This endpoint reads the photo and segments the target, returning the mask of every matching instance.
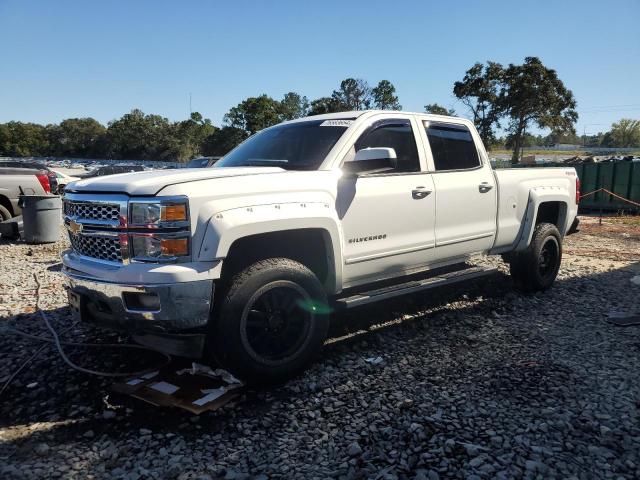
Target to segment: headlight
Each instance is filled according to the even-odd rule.
[[[130,205],[130,224],[141,226],[173,226],[174,224],[188,221],[188,212],[186,200],[182,201],[143,202],[132,202]]]
[[[181,262],[190,261],[190,229],[188,199],[184,196],[170,196],[145,199],[140,198],[132,199],[129,204],[129,253],[131,260],[147,262]]]
[[[147,261],[172,260],[189,255],[189,238],[184,236],[178,237],[174,235],[156,234],[139,234],[131,236],[131,247],[134,260]]]

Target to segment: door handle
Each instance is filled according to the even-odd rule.
[[[433,192],[431,190],[427,190],[424,186],[419,186],[412,190],[412,198],[415,199],[421,199],[425,198],[430,194]]]
[[[479,192],[481,193],[485,193],[489,191],[493,188],[493,185],[491,185],[487,182],[483,182],[478,186],[479,188]]]

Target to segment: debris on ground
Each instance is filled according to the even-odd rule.
[[[608,313],[608,322],[618,326],[627,326],[640,325],[640,312],[621,312],[613,311]]]
[[[377,356],[375,357],[371,357],[365,358],[365,362],[369,363],[370,364],[377,365],[383,363],[383,359],[381,356]]]
[[[112,386],[113,391],[131,396],[157,406],[182,408],[196,414],[216,410],[238,398],[244,385],[230,373],[220,369],[214,371],[210,367],[193,363],[191,369],[180,368],[173,364],[168,365],[160,370],[137,377],[133,377]]]

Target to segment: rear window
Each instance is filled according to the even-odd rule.
[[[469,129],[463,125],[441,123],[435,122],[424,122],[424,124],[434,161],[436,171],[472,169],[480,166],[480,161],[477,150]]]

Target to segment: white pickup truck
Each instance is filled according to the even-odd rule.
[[[473,124],[462,118],[390,111],[358,111],[315,116],[282,123],[255,134],[216,163],[214,168],[131,173],[77,181],[65,189],[65,221],[73,248],[63,254],[63,272],[67,276],[70,303],[82,320],[133,332],[137,341],[174,354],[211,359],[249,381],[278,381],[302,369],[323,346],[331,312],[489,274],[487,269],[466,266],[465,261],[476,254],[502,255],[510,264],[514,280],[525,290],[544,290],[554,282],[561,262],[563,236],[576,230],[579,184],[574,168],[493,169]]]

